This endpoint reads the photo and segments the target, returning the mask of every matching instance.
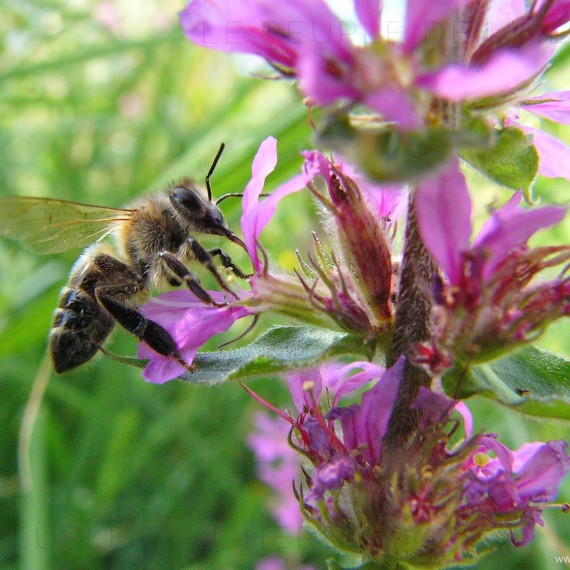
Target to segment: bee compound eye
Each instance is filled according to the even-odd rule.
[[[174,205],[179,208],[182,208],[190,212],[194,212],[197,210],[203,209],[204,205],[204,199],[200,196],[196,190],[186,187],[176,187],[171,192],[171,200]]]

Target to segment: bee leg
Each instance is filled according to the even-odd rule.
[[[218,247],[208,250],[209,256],[218,256],[221,262],[224,267],[233,271],[235,275],[242,279],[247,279],[254,274],[246,274],[235,264],[231,258],[225,251]]]
[[[162,252],[158,254],[160,259],[175,277],[187,285],[188,288],[200,299],[205,303],[220,307],[228,305],[225,303],[217,303],[202,286],[198,278],[173,254],[169,252]]]
[[[141,312],[118,301],[113,294],[113,287],[101,287],[94,290],[98,301],[121,326],[141,340],[145,342],[154,350],[161,355],[173,358],[187,369],[193,371],[195,367],[186,363],[182,357],[173,338],[167,330],[157,323],[146,318]]]
[[[208,251],[196,240],[190,237],[189,237],[187,241],[196,260],[207,268],[217,281],[221,288],[228,292],[237,299],[239,299],[235,292],[231,289],[216,268],[213,262],[212,257]]]

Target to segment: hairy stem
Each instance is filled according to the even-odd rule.
[[[404,254],[401,272],[393,342],[388,358],[388,366],[392,366],[401,355],[408,356],[412,344],[429,338],[429,323],[431,308],[431,282],[434,270],[433,261],[420,236],[415,213],[415,189],[410,195],[405,236]],[[429,386],[430,378],[424,370],[413,365],[407,359],[398,396],[392,412],[384,442],[386,448],[396,450],[405,445],[417,428],[417,414],[411,407],[421,386]]]

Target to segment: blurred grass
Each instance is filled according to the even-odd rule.
[[[63,377],[52,376],[30,446],[34,489],[25,493],[18,484],[17,443],[23,411],[43,356],[53,308],[77,252],[46,258],[35,257],[6,240],[0,241],[0,446],[4,451],[0,459],[0,568],[34,570],[53,568],[102,569],[249,569],[262,557],[274,553],[322,567],[327,550],[308,533],[296,538],[283,535],[264,508],[269,492],[255,479],[253,459],[243,440],[256,407],[237,385],[212,388],[171,383],[161,386],[144,384],[138,373],[103,358]],[[4,1],[0,29],[3,57],[0,63],[0,191],[2,195],[40,195],[120,207],[141,192],[161,188],[166,182],[188,174],[202,180],[221,141],[228,146],[212,180],[215,195],[242,190],[249,179],[252,156],[263,138],[271,134],[279,138],[280,165],[271,180],[274,185],[299,169],[298,151],[309,146],[310,134],[303,105],[286,83],[256,81],[237,72],[230,58],[192,47],[179,32],[175,15],[182,5],[172,2],[28,2]],[[264,235],[264,244],[284,261],[295,247],[306,251],[315,219],[305,198],[289,197]],[[474,402],[485,428],[500,432],[516,446],[526,440],[569,436],[565,427],[533,423],[484,402]],[[556,547],[542,537],[533,545],[516,552],[504,542],[502,569],[552,566]],[[545,517],[563,542],[570,538],[570,524],[559,511]],[[114,352],[132,353],[134,340],[119,332],[113,342]],[[239,201],[228,200],[222,205],[232,227],[239,224]],[[283,388],[272,381],[257,386],[266,397],[283,398]],[[556,334],[557,350],[569,352],[568,334]],[[231,244],[228,249],[243,266],[245,260]],[[495,558],[478,567],[495,568]],[[541,182],[540,189],[546,197],[550,187]],[[568,485],[561,500],[570,499]],[[568,241],[568,227],[559,238]]]

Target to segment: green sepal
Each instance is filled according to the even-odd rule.
[[[349,120],[345,115],[332,118],[321,132],[319,138],[321,143],[340,151],[346,159],[356,164],[373,180],[384,183],[413,181],[434,171],[447,161],[452,151],[452,135],[449,130],[437,127],[414,131],[403,132],[395,129],[392,125],[385,125],[380,128],[357,128],[350,124]]]
[[[513,127],[507,127],[497,132],[494,144],[487,148],[479,150],[463,150],[460,155],[464,160],[486,177],[498,184],[514,190],[529,190],[537,175],[539,163],[539,155],[528,136],[520,129]]]
[[[451,397],[462,399],[477,394],[497,401],[517,411],[531,416],[570,421],[570,361],[561,356],[533,346],[528,346],[493,361],[468,367],[458,364],[443,376],[442,381],[445,392]]]
[[[292,370],[312,367],[331,358],[346,355],[359,356],[369,361],[373,355],[373,345],[365,343],[361,335],[348,334],[310,326],[277,326],[270,329],[251,344],[237,349],[198,353],[194,361],[197,369],[192,373],[185,373],[179,378],[192,383],[201,383],[216,384],[231,380],[242,380],[270,376]]]

